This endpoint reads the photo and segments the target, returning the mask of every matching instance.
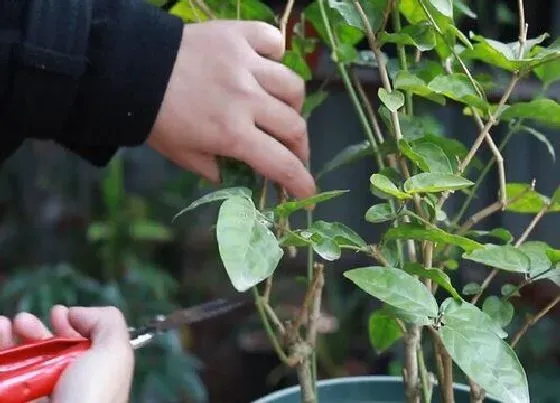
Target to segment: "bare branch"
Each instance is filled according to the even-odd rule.
[[[295,0],[287,0],[283,15],[282,16],[280,20],[280,30],[284,38],[285,40],[286,38],[286,34],[287,24],[293,8]]]
[[[560,293],[557,297],[541,310],[538,314],[531,318],[527,320],[522,328],[515,335],[512,340],[511,345],[512,348],[515,348],[522,336],[528,331],[530,327],[535,325],[538,321],[552,310],[560,301]]]
[[[351,78],[360,98],[365,109],[367,115],[371,123],[378,142],[378,144],[383,144],[384,140],[379,123],[370,101],[360,81],[352,69],[350,73]]]
[[[315,272],[316,284],[314,291],[313,299],[311,307],[309,314],[307,334],[306,340],[308,344],[312,347],[314,347],[316,343],[317,327],[318,322],[320,318],[321,304],[322,296],[322,292],[324,285],[324,272],[323,274],[324,266],[317,263],[314,267]]]

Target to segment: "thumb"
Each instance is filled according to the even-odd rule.
[[[92,342],[92,347],[118,345],[130,345],[128,328],[124,317],[120,310],[114,307],[73,307],[69,309],[68,317],[70,325],[83,336],[89,338]]]

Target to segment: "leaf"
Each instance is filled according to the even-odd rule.
[[[364,32],[367,31],[356,8],[351,0],[328,0],[328,5],[339,13],[346,23],[359,29]],[[359,0],[360,4],[368,20],[370,26],[373,32],[376,33],[383,22],[383,17],[385,9],[386,9],[388,0]]]
[[[461,73],[454,73],[436,77],[432,81],[428,83],[428,88],[435,92],[458,102],[484,110],[488,108],[487,101],[481,98],[480,97],[467,76]]]
[[[341,248],[333,239],[321,237],[320,239],[312,243],[313,250],[320,256],[327,261],[331,261],[339,259],[341,256]]]
[[[451,279],[441,269],[435,268],[427,268],[417,263],[406,263],[404,269],[408,274],[415,275],[421,277],[430,279],[451,294],[451,296],[459,300],[463,300],[462,299],[455,289],[451,283]]]
[[[223,189],[207,194],[195,201],[175,215],[173,219],[174,220],[184,213],[192,210],[204,204],[210,203],[212,202],[226,200],[233,197],[243,197],[249,199],[251,198],[251,192],[248,188],[244,187],[230,187],[232,188]]]
[[[435,144],[429,143],[421,143],[412,147],[408,143],[406,140],[402,139],[399,142],[399,148],[401,152],[417,165],[421,169],[425,172],[440,173],[452,173],[453,169],[449,160],[441,148]]]
[[[507,245],[497,246],[499,245],[485,245],[483,248],[475,250],[470,253],[465,253],[462,258],[477,262],[497,269],[514,272],[523,273],[529,273],[530,261],[528,256],[513,246]]]
[[[501,287],[501,295],[505,297],[520,296],[519,292],[518,291],[518,286],[517,286],[510,284],[506,284]]]
[[[520,46],[519,42],[504,43],[494,40],[487,39],[480,35],[471,34],[471,40],[476,41],[472,49],[468,49],[462,53],[463,58],[473,60],[478,60],[511,72],[518,71],[522,69],[529,69],[535,66],[549,56],[549,53],[545,54],[543,53],[530,56],[531,50],[547,38],[547,33],[536,38],[527,40],[525,44],[523,52],[519,58],[519,52]]]
[[[405,26],[399,33],[391,33],[383,32],[379,34],[379,41],[381,45],[388,43],[393,43],[403,45],[411,45],[416,47],[419,51],[424,52],[429,51],[434,49],[436,44],[436,37],[433,29],[430,23],[426,21]]]
[[[336,61],[346,64],[354,63],[359,57],[359,52],[355,49],[353,45],[343,43],[338,45],[335,49]]]
[[[555,59],[557,60],[550,61],[539,66],[534,69],[535,74],[543,83],[545,87],[549,87],[552,84],[559,80],[560,80],[560,59]]]
[[[443,134],[443,129],[440,123],[433,116],[416,116],[412,117],[407,115],[400,115],[399,119],[401,126],[401,130],[404,138],[409,141],[413,141],[430,135],[439,136]]]
[[[412,196],[399,190],[396,185],[391,182],[390,179],[383,175],[379,174],[374,174],[370,176],[370,180],[372,191],[375,191],[375,194],[386,199],[386,195],[392,196],[400,200],[404,200],[411,199]]]
[[[390,305],[406,311],[411,314],[432,317],[437,316],[438,308],[436,301],[428,289],[416,278],[399,269],[390,267],[364,267],[345,271],[344,276],[349,279],[360,288],[367,293]]]
[[[507,334],[497,322],[493,321],[491,317],[472,304],[465,301],[457,301],[451,298],[447,298],[442,304],[440,309],[442,313],[444,325],[456,328],[466,328],[471,327],[474,329],[491,332],[503,339],[507,337]]]
[[[340,167],[358,160],[365,156],[374,154],[368,141],[364,141],[364,142],[352,145],[346,147],[342,150],[334,157],[329,162],[324,165],[321,171],[317,174],[317,178],[322,177],[323,175]]]
[[[435,318],[430,319],[425,315],[421,315],[413,314],[405,310],[397,308],[393,306],[385,304],[382,310],[392,317],[400,319],[403,322],[409,324],[415,324],[421,326],[433,325],[435,321]]]
[[[168,241],[172,239],[173,235],[170,229],[160,223],[154,221],[146,220],[139,220],[132,223],[129,229],[131,237],[136,240],[159,241]]]
[[[372,223],[379,223],[396,219],[396,214],[392,212],[391,204],[387,203],[382,203],[374,205],[368,209],[365,215],[365,220]]]
[[[313,111],[317,108],[326,100],[328,96],[328,92],[322,90],[318,90],[306,96],[302,109],[302,117],[307,120],[311,115]]]
[[[531,186],[532,185],[519,183],[508,183],[506,186],[507,200],[516,200],[507,204],[506,211],[521,213],[529,213],[536,214],[546,206],[550,202],[549,198],[533,190],[530,190]]]
[[[404,183],[404,190],[408,193],[433,193],[463,189],[473,185],[474,183],[458,175],[438,173],[422,173],[411,177]]]
[[[518,249],[524,253],[529,259],[530,263],[529,270],[529,274],[531,278],[539,276],[551,268],[552,262],[549,258],[547,254],[548,245],[544,242],[536,241],[528,241],[520,245]]]
[[[441,14],[447,17],[452,18],[453,18],[453,5],[451,1],[452,0],[429,0],[429,1],[434,8]]]
[[[449,233],[441,229],[435,227],[429,228],[425,228],[416,224],[409,223],[411,224],[401,224],[396,228],[391,228],[384,234],[384,239],[388,240],[403,239],[410,239],[436,242],[444,244],[451,244],[459,247],[466,251],[473,251],[484,247],[483,245],[473,240]]]
[[[312,77],[312,73],[310,68],[301,53],[297,52],[293,50],[286,50],[282,61],[284,65],[291,69],[306,81],[310,80]]]
[[[263,2],[259,0],[242,0],[239,4],[240,19],[254,21],[256,20],[270,23],[274,23],[275,17],[274,11]],[[215,15],[221,19],[226,19],[233,20],[237,19],[237,6],[238,0],[206,0],[206,3]]]
[[[394,83],[395,89],[401,89],[405,91],[410,91],[418,95],[431,100],[440,104],[444,106],[446,101],[444,97],[436,93],[430,89],[425,81],[418,77],[407,71],[399,71],[394,79]]]
[[[444,326],[438,330],[445,348],[462,371],[485,390],[491,396],[508,403],[529,403],[530,399],[526,374],[515,353],[508,344],[492,333],[471,327],[458,327]]]
[[[461,13],[471,18],[476,19],[477,15],[472,11],[472,9],[461,0],[454,0],[453,3],[454,8]]]
[[[485,299],[482,308],[483,312],[490,316],[493,320],[500,324],[501,327],[506,327],[510,323],[513,318],[514,314],[514,308],[512,304],[507,301],[503,301],[499,298],[495,296],[490,296]]]
[[[527,119],[535,121],[542,125],[554,128],[560,127],[560,104],[552,99],[542,98],[540,99],[536,99],[526,102],[522,102],[516,103],[506,108],[501,115],[501,119],[508,121],[514,119]]]
[[[369,339],[371,344],[379,355],[389,349],[392,345],[400,339],[403,335],[402,331],[394,318],[388,315],[381,310],[371,313],[368,321]]]
[[[481,286],[479,284],[475,283],[469,283],[463,287],[462,294],[467,295],[475,295],[479,294],[482,290]]]
[[[330,191],[317,194],[306,199],[285,202],[280,204],[275,207],[275,213],[282,217],[287,217],[296,211],[310,207],[318,203],[324,202],[342,195],[348,192],[348,190],[337,190],[333,191]]]
[[[414,140],[412,146],[428,143],[434,144],[441,148],[446,155],[453,168],[454,172],[457,165],[457,159],[463,159],[468,154],[468,150],[462,143],[457,140],[431,134],[427,134],[421,138]],[[478,158],[474,157],[469,166],[470,166],[480,169],[484,167]]]
[[[503,241],[507,244],[511,242],[513,238],[512,234],[508,230],[501,228],[497,228],[490,231],[476,230],[472,230],[465,233],[464,236],[475,238],[481,238],[488,237],[497,239]]]
[[[388,92],[385,88],[379,88],[378,93],[379,98],[383,103],[391,112],[397,112],[400,108],[404,106],[405,101],[404,94],[397,90],[393,90],[392,92]]]
[[[184,1],[180,1],[173,5],[169,11],[169,13],[176,16],[181,18],[184,23],[191,23],[207,21],[209,19],[204,12],[199,8]],[[157,2],[161,4],[161,1]],[[162,2],[165,3],[165,1]]]
[[[341,43],[355,45],[361,41],[364,36],[363,32],[360,29],[346,23],[341,15],[335,10],[329,7],[325,7],[325,11],[330,22],[335,35]],[[329,43],[329,39],[327,35],[321,14],[318,2],[314,1],[303,10],[307,21],[309,21],[320,36],[323,43]]]
[[[217,237],[220,256],[232,284],[239,292],[243,292],[270,276],[274,271],[283,255],[283,251],[280,247],[275,236],[257,217],[258,211],[251,200],[243,196],[233,196],[224,201],[220,208],[217,225]]]
[[[334,240],[340,246],[353,246],[361,248],[365,248],[367,244],[356,232],[341,223],[335,222],[331,223],[323,221],[315,221],[308,230],[321,235],[324,238],[329,238]]]

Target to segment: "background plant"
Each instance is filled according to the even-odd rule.
[[[506,332],[515,312],[511,301],[522,288],[538,280],[558,281],[559,251],[540,241],[527,240],[542,217],[559,210],[560,191],[549,197],[535,191],[535,183],[508,183],[501,151],[515,133],[526,132],[543,142],[554,158],[554,150],[549,141],[531,125],[535,122],[557,128],[559,104],[542,96],[523,103],[509,101],[517,84],[530,75],[536,75],[546,87],[559,78],[560,47],[545,34],[528,39],[523,2],[518,1],[518,41],[503,43],[472,33],[465,35],[454,23],[458,16],[477,18],[467,5],[459,1],[437,0],[318,0],[306,7],[299,24],[295,25],[284,62],[307,80],[312,74],[305,58],[319,42],[326,44],[362,124],[366,142],[346,147],[319,173],[324,174],[341,165],[370,155],[378,166],[368,185],[373,194],[384,201],[364,212],[364,218],[371,223],[388,223],[379,243],[368,242],[343,224],[316,220],[307,212],[307,227],[294,230],[287,223],[293,212],[342,195],[345,191],[330,191],[304,201],[286,201],[283,192],[277,189],[278,204],[266,205],[266,180],[260,192],[244,187],[227,188],[207,195],[190,205],[185,212],[208,202],[221,201],[216,229],[221,258],[234,287],[242,292],[252,287],[263,322],[281,360],[298,369],[305,402],[315,401],[313,348],[315,344],[314,323],[320,304],[323,267],[346,252],[366,253],[377,265],[346,270],[345,277],[385,304],[370,317],[370,339],[380,351],[402,339],[405,349],[403,372],[407,402],[431,401],[434,382],[429,370],[435,373],[443,402],[453,401],[454,362],[471,385],[472,402],[481,401],[486,393],[506,402],[529,402],[529,392],[526,375],[514,351],[519,339],[560,300],[557,296],[540,312],[530,318],[519,328]],[[300,314],[294,320],[296,325],[279,322],[269,302],[273,273],[282,257],[302,246],[309,252],[307,291]],[[256,0],[223,2],[194,0],[180,2],[170,10],[190,22],[216,18],[260,19],[277,22],[284,31],[293,2],[288,2],[284,13],[275,20],[273,12]],[[464,105],[464,114],[472,117],[478,129],[472,143],[466,146],[450,136],[434,134],[424,116],[415,115],[416,105],[427,101],[443,107],[452,102]],[[536,216],[516,239],[506,228],[477,228],[488,217],[503,210]],[[491,171],[500,179],[495,202],[469,217],[465,215],[482,181]],[[482,284],[468,284],[459,294],[447,273],[476,263],[491,269]],[[383,86],[377,90],[380,107],[374,109],[352,67],[366,64],[377,71]],[[508,75],[500,101],[491,102],[486,94],[492,83],[486,75],[472,73],[479,65]],[[503,287],[499,296],[486,294],[493,279],[503,271],[517,274],[516,281]],[[327,95],[321,91],[309,95],[303,113],[307,116]],[[491,133],[498,124],[509,125],[509,132],[500,145],[495,143]],[[453,217],[446,214],[445,204],[452,195],[464,204]],[[484,166],[477,157],[484,143],[492,153],[492,159]],[[319,35],[310,39],[304,35],[305,22],[311,23]],[[365,36],[370,51],[359,51],[354,47]],[[265,282],[262,293],[256,289],[261,282]],[[424,352],[434,351],[430,362]]]

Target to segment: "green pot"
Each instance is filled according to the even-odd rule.
[[[401,377],[375,376],[357,377],[340,378],[318,381],[317,383],[318,397],[318,403],[402,403],[405,401],[404,396],[404,386]],[[299,385],[274,392],[269,395],[252,403],[301,403],[300,390]],[[470,392],[467,386],[458,384],[454,384],[455,403],[470,403]],[[441,402],[438,387],[434,386],[432,403],[437,403]],[[485,403],[497,403],[499,402],[486,398]]]

